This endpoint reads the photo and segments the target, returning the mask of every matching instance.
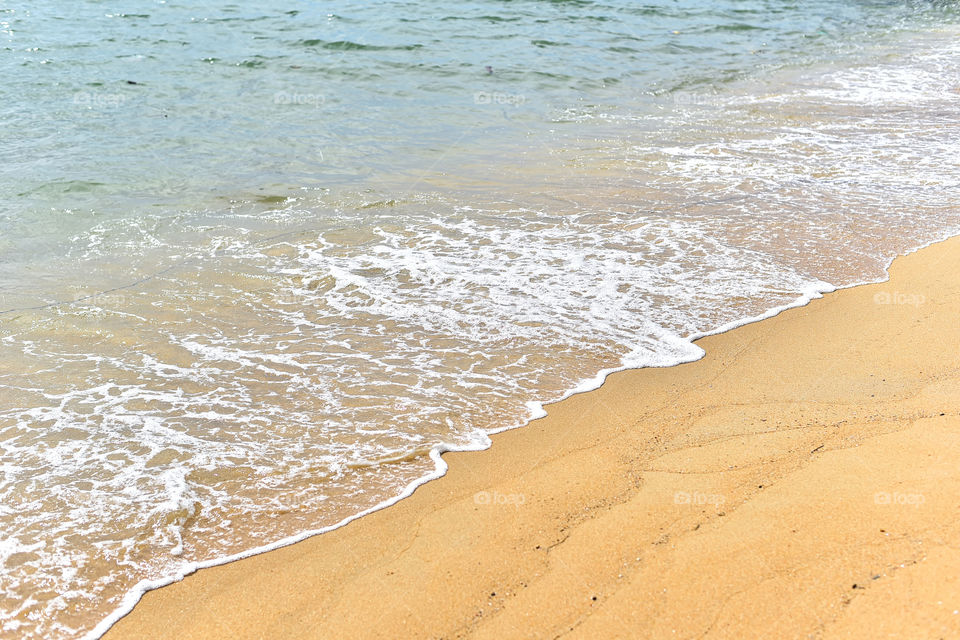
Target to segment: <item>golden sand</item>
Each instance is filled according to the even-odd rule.
[[[625,372],[610,377],[602,388],[550,406],[549,416],[522,429],[497,435],[491,451],[446,455],[450,472],[399,504],[302,543],[192,575],[181,582],[150,593],[105,636],[110,640],[157,638],[726,638],[960,638],[960,239],[952,239],[895,261],[889,282],[843,290],[777,317],[698,341],[708,354],[701,361],[676,367]]]

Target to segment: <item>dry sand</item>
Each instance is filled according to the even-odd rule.
[[[701,361],[672,368],[631,371],[611,376],[602,388],[549,407],[549,417],[495,437],[491,451],[446,455],[450,472],[402,502],[335,531],[289,547],[192,575],[179,583],[151,592],[106,638],[556,638],[960,638],[960,238],[956,238],[895,261],[890,282],[839,291],[805,307],[698,342],[708,353]]]

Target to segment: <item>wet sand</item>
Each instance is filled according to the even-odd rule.
[[[500,434],[487,452],[448,454],[449,474],[418,489],[412,497],[333,532],[282,549],[198,573],[149,594],[105,638],[558,638],[768,637],[793,638],[960,637],[960,237],[895,260],[889,282],[843,290],[772,318],[698,341],[707,353],[701,361],[671,368],[630,371],[611,376],[603,387],[548,407],[549,416],[522,429]]]

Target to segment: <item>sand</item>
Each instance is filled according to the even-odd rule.
[[[603,387],[548,407],[549,417],[496,437],[490,451],[446,455],[449,473],[398,504],[328,534],[255,557],[197,573],[176,584],[146,594],[134,611],[115,625],[105,638],[556,638],[960,638],[960,239],[952,239],[894,261],[890,282],[838,291],[799,309],[699,341],[707,355],[698,362],[671,368],[630,371],[611,376]]]

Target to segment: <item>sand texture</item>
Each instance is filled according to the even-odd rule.
[[[178,583],[146,594],[140,604],[107,634],[106,639],[215,638],[958,638],[960,627],[960,239],[949,240],[896,260],[888,282],[839,291],[801,308],[697,342],[708,353],[701,361],[671,368],[633,371],[612,375],[603,387],[548,407],[549,416],[522,429],[498,435],[488,452],[448,454],[448,476],[419,488],[412,497],[333,532],[279,550],[194,574]]]

